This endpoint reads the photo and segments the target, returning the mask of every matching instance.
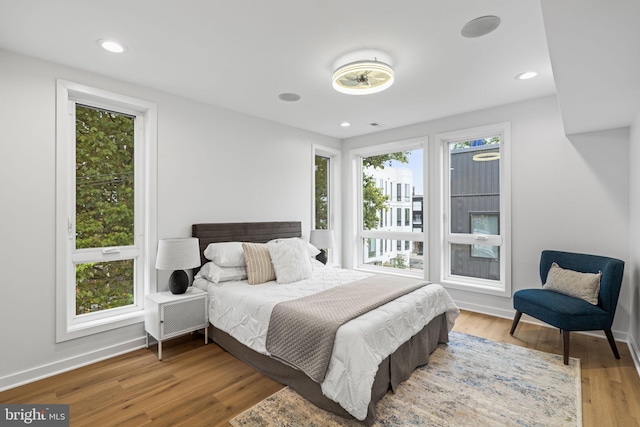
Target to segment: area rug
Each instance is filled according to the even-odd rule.
[[[377,420],[374,426],[382,427],[413,426],[582,426],[581,380],[579,359],[571,358],[568,366],[563,364],[562,357],[505,343],[499,343],[463,333],[451,332],[448,344],[441,344],[432,354],[428,365],[418,368],[409,379],[400,385],[395,394],[390,392],[377,404]],[[231,420],[231,425],[235,427],[350,427],[361,426],[359,422],[346,420],[316,407],[286,387]]]

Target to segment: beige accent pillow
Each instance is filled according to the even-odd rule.
[[[267,245],[263,243],[243,243],[242,245],[246,262],[248,282],[251,285],[256,285],[275,280],[276,278],[275,271],[272,264]]]
[[[596,273],[583,273],[561,268],[558,264],[554,262],[551,267],[548,273],[544,289],[551,290],[574,297],[583,299],[588,302],[594,305],[598,305],[598,297],[602,272]]]

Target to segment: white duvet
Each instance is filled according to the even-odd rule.
[[[380,362],[437,316],[446,312],[448,330],[452,328],[459,311],[451,298],[441,285],[431,284],[403,296],[344,324],[337,331],[334,348],[325,379],[321,386],[324,395],[338,403],[357,419],[362,420],[366,417],[373,383]],[[246,281],[226,282],[215,284],[201,278],[195,280],[193,285],[209,292],[210,298],[209,319],[212,325],[224,331],[243,344],[260,353],[268,355],[266,348],[267,331],[272,309],[279,302],[298,298],[366,277],[371,274],[356,271],[325,267],[314,269],[312,278],[289,284],[270,282],[260,285],[249,285]]]

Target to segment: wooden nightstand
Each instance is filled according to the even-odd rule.
[[[208,292],[190,286],[184,294],[173,294],[169,292],[162,292],[147,295],[145,299],[145,313],[146,347],[149,347],[149,335],[153,336],[158,342],[158,359],[162,361],[162,341],[201,329],[205,330],[205,346],[208,342]]]

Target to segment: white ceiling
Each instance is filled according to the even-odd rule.
[[[539,0],[463,0],[447,1],[425,0],[350,0],[346,1],[326,0],[109,0],[0,0],[0,48],[44,59],[341,139],[456,114],[556,93]],[[393,65],[396,77],[394,85],[385,92],[363,96],[351,96],[336,92],[331,86],[331,77],[339,59],[364,50],[377,50]],[[484,15],[498,15],[502,21],[500,27],[489,35],[474,39],[462,38],[460,31],[465,22]],[[111,38],[128,46],[128,53],[118,55],[102,51],[95,40]],[[302,97],[297,103],[278,100],[279,93],[296,92]],[[526,81],[514,80],[516,74],[534,69],[540,76]],[[343,120],[353,123],[348,129],[338,126]],[[383,125],[377,128],[369,124],[374,122]]]

